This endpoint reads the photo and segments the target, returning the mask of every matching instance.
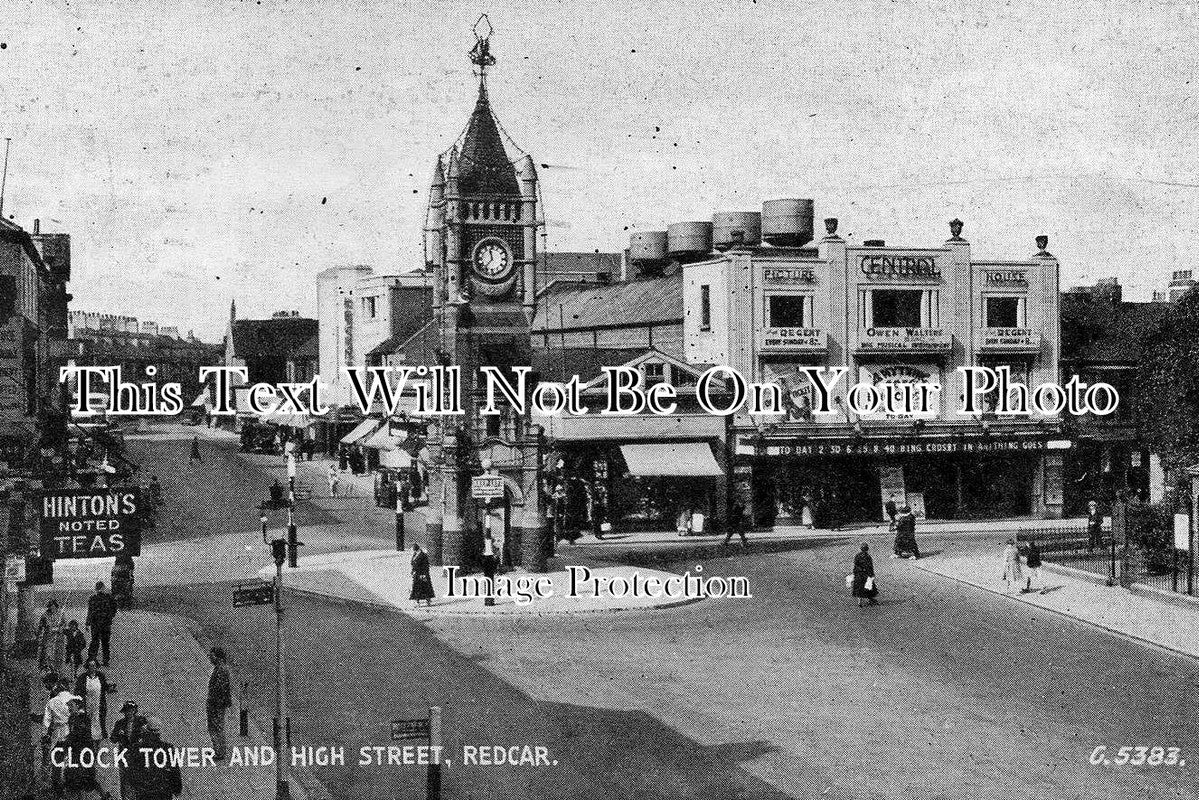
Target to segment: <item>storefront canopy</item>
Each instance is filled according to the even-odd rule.
[[[398,450],[406,437],[392,435],[389,430],[389,425],[384,424],[367,439],[361,443],[365,447],[387,451]]]
[[[700,442],[687,443],[659,444],[638,444],[622,445],[621,450],[630,474],[637,476],[686,477],[707,477],[720,476],[724,474],[715,459],[708,444]]]
[[[344,436],[340,440],[340,444],[354,444],[376,430],[380,424],[379,420],[373,419],[367,419],[358,424],[352,431]]]

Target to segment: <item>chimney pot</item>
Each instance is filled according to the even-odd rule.
[[[33,227],[33,235],[40,235],[40,219],[35,217]]]

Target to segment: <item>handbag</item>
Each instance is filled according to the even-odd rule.
[[[874,590],[875,586],[875,581],[874,577],[868,577],[865,582],[864,587],[865,590],[870,591]]]

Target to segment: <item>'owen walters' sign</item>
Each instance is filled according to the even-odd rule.
[[[50,490],[40,493],[41,555],[54,559],[65,558],[101,558],[123,554],[135,556],[140,554],[140,498],[137,488],[114,487],[107,489]]]

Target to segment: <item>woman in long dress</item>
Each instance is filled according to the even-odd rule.
[[[66,620],[58,602],[51,598],[38,624],[39,654],[39,666],[42,671],[61,672],[63,667],[65,654],[65,638]]]
[[[418,606],[423,599],[427,606],[431,606],[431,601],[436,595],[431,581],[428,557],[418,544],[413,544],[413,556],[411,561],[412,581],[412,587],[410,597]]]
[[[1014,589],[1018,590],[1022,582],[1022,571],[1020,555],[1014,539],[1009,539],[1003,553],[1003,571],[1001,579],[1005,581],[1008,593],[1012,593]]]
[[[878,590],[874,582],[875,575],[872,558],[869,554],[869,546],[864,542],[854,559],[852,589],[853,596],[859,598],[859,607],[867,605],[879,605],[877,598]],[[866,588],[869,580],[870,586]]]

